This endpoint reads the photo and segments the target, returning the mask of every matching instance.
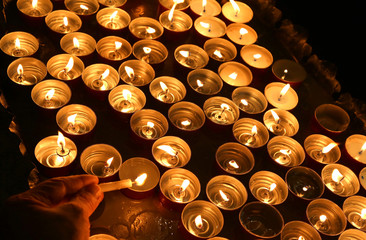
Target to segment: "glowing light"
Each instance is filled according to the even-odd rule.
[[[131,67],[127,66],[125,66],[125,70],[129,78],[133,78],[134,76],[134,71]]]
[[[161,88],[165,93],[166,91],[167,93],[168,89],[167,85],[163,82],[160,81],[159,83]]]
[[[228,76],[228,77],[234,80],[236,80],[236,79],[238,75],[238,73],[234,72],[232,73]]]
[[[319,220],[322,224],[323,223],[327,220],[327,216],[325,215],[321,215],[319,216]]]
[[[219,193],[222,198],[225,202],[228,202],[230,200],[225,193],[221,190],[219,190]]]
[[[230,110],[230,106],[228,104],[224,103],[223,102],[220,106],[222,110]]]
[[[212,26],[208,23],[204,22],[200,22],[200,24],[203,28],[210,29],[211,27]]]
[[[247,101],[248,100],[242,99],[241,98],[241,102],[244,106],[248,106],[249,105]]]
[[[238,5],[234,0],[230,0],[230,4],[231,3],[233,7],[235,12],[236,12],[236,17],[237,15],[240,11],[240,9]]]
[[[255,136],[257,133],[257,127],[255,124],[252,128],[251,133],[252,136]]]
[[[269,191],[271,192],[277,187],[276,183],[272,183],[270,186]]]
[[[239,166],[235,160],[231,160],[228,162],[230,166],[236,169],[240,168],[239,167]]]
[[[279,98],[283,97],[288,91],[290,87],[290,84],[286,84],[282,89],[280,92],[280,94]]]
[[[115,42],[115,49],[117,50],[121,48],[122,46],[122,42],[116,41]]]
[[[37,7],[38,1],[39,0],[32,0],[32,7],[35,8]]]
[[[81,9],[87,11],[85,10],[89,10],[90,9],[86,6],[82,4],[80,6]]]
[[[362,209],[361,212],[360,217],[364,220],[366,220],[366,208]]]
[[[46,101],[50,101],[54,95],[55,91],[55,89],[51,88],[53,89],[51,89],[46,93],[45,98]]]
[[[333,148],[337,146],[337,144],[335,143],[331,143],[322,149],[322,153],[325,154],[332,150]]]
[[[65,67],[65,71],[66,73],[70,72],[74,65],[74,61],[73,57],[70,57],[68,62],[66,66]]]
[[[68,18],[66,17],[63,18],[63,23],[64,27],[68,26]]]
[[[190,125],[191,125],[191,121],[187,119],[187,120],[182,121],[181,124],[186,127]]]
[[[68,119],[68,123],[72,124],[73,126],[75,123],[75,121],[77,114],[72,114],[74,115],[70,115],[67,119]]]
[[[147,27],[146,30],[147,33],[152,34],[156,32],[156,29],[155,29],[151,27]]]
[[[188,51],[182,50],[178,52],[180,53],[178,54],[180,54],[184,57],[188,58],[190,54],[190,52]]]
[[[203,82],[197,79],[197,86],[199,87],[203,87],[204,84],[202,83]]]
[[[243,28],[240,28],[239,32],[241,36],[247,34],[248,33],[247,29]]]
[[[182,182],[182,184],[180,188],[181,193],[182,192],[186,190],[190,183],[190,180],[186,179]]]
[[[213,54],[219,58],[221,58],[219,59],[223,58],[223,56],[219,50],[215,50]]]
[[[203,223],[201,215],[198,215],[195,219],[194,221],[197,228],[201,229],[203,227]]]
[[[143,50],[145,54],[150,54],[152,50],[151,48],[147,47],[143,47]]]
[[[262,57],[262,55],[258,53],[253,55],[254,61],[256,61]]]
[[[149,128],[153,128],[155,126],[154,123],[153,123],[149,121],[148,120],[147,125]]]
[[[102,80],[107,78],[109,76],[110,70],[107,68],[101,75],[100,79]]]
[[[123,89],[122,91],[122,95],[125,100],[130,101],[132,97],[132,93],[128,90],[127,89]]]
[[[75,37],[73,37],[73,45],[75,48],[79,48],[80,46],[78,39]]]
[[[272,110],[270,110],[271,113],[276,123],[278,123],[280,119],[276,112]]]
[[[113,157],[109,158],[106,162],[105,167],[108,168],[110,167],[112,162],[114,158],[115,157]]]
[[[113,22],[116,17],[118,13],[118,11],[114,11],[110,16],[110,21]]]
[[[64,148],[66,144],[65,139],[63,135],[59,130],[58,132],[58,136],[57,143],[60,148],[61,146],[61,149],[65,149]]]
[[[24,74],[24,70],[23,69],[22,64],[19,64],[17,68],[17,72],[19,76],[20,74],[20,76]]]
[[[19,38],[16,38],[15,43],[15,48],[20,48],[20,42]]]
[[[333,171],[331,176],[332,180],[338,184],[342,181],[344,177],[336,167]]]
[[[157,148],[164,151],[168,154],[172,156],[176,156],[177,155],[177,151],[174,150],[171,146],[167,145],[161,145],[157,146]]]
[[[359,152],[359,156],[360,155],[366,150],[366,141],[361,148]]]
[[[144,184],[147,178],[147,174],[145,173],[144,173],[140,175],[134,180],[136,181],[134,181],[137,186],[140,186]]]

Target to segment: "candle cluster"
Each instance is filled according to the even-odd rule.
[[[19,10],[30,17],[37,18],[43,17],[48,28],[56,34],[63,53],[54,54],[45,64],[34,56],[40,44],[34,36],[25,32],[10,32],[0,40],[0,48],[5,54],[19,58],[8,65],[8,78],[20,85],[34,85],[31,96],[35,104],[47,111],[57,108],[56,122],[61,132],[57,135],[44,138],[37,145],[34,152],[46,175],[61,175],[56,170],[69,168],[76,158],[76,146],[72,140],[84,135],[90,136],[95,128],[101,125],[92,106],[75,103],[69,104],[77,81],[89,89],[89,97],[100,97],[119,116],[129,119],[128,124],[140,143],[151,144],[151,157],[165,170],[161,177],[159,168],[149,159],[136,157],[123,161],[118,149],[106,144],[93,144],[84,149],[80,155],[80,165],[86,173],[95,175],[105,182],[100,185],[104,192],[125,189],[126,196],[139,198],[159,185],[163,204],[170,204],[182,211],[182,222],[186,230],[195,237],[208,238],[216,236],[224,226],[222,212],[240,210],[239,217],[241,227],[254,236],[262,238],[275,237],[282,232],[284,239],[320,239],[318,232],[327,235],[338,235],[345,231],[347,220],[356,228],[366,230],[366,199],[355,195],[363,186],[356,174],[361,171],[360,179],[366,177],[359,168],[366,163],[366,136],[359,134],[350,135],[344,143],[336,143],[333,138],[346,131],[350,121],[348,114],[337,106],[321,106],[314,111],[314,122],[320,129],[306,135],[306,140],[298,136],[303,127],[312,127],[301,121],[297,107],[301,99],[298,95],[299,84],[306,79],[306,72],[300,64],[288,59],[275,59],[269,49],[256,44],[258,36],[255,30],[249,26],[254,13],[246,3],[231,0],[222,6],[215,1],[192,0],[190,4],[183,0],[160,1],[162,6],[170,6],[155,19],[143,16],[132,19],[128,11],[121,9],[126,1],[115,1],[119,8],[106,2],[109,7],[100,7],[98,1],[65,1],[65,9],[51,11],[48,0],[40,0],[18,6]],[[213,177],[206,186],[207,201],[197,200],[201,190],[200,178],[184,167],[193,160],[194,152],[187,134],[199,131],[205,125],[214,129],[229,128],[235,142],[227,142],[215,147],[215,163],[223,175]],[[304,227],[300,229],[294,227],[295,222],[285,223],[280,211],[275,207],[287,201],[288,191],[298,198],[310,200],[306,212],[310,225],[299,221]],[[250,173],[256,164],[256,151],[266,149],[268,153],[268,161],[273,161],[286,174],[278,174],[263,169]],[[85,17],[94,17],[103,36],[78,31],[85,22]],[[327,190],[346,200],[342,209],[330,200],[318,199]],[[193,40],[170,45],[165,43],[174,37],[190,35]],[[162,69],[173,66],[179,74],[168,77]],[[165,136],[172,126],[181,136]],[[246,203],[249,198],[246,187],[258,202]],[[149,108],[161,103],[167,111]],[[177,78],[182,75],[187,78],[186,83]],[[120,181],[109,181],[119,174]],[[47,72],[54,79],[46,81]],[[242,182],[244,175],[251,177]],[[358,205],[349,204],[357,199]],[[70,173],[62,171],[61,176]],[[276,222],[266,220],[272,217]],[[331,206],[336,214],[331,213]]]

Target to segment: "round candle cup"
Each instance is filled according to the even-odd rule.
[[[229,41],[225,39],[221,38],[213,38],[208,40],[204,43],[204,49],[211,58],[215,60],[220,62],[224,62],[233,60],[236,57],[237,53],[236,46]]]
[[[200,192],[200,188],[201,188],[199,180],[193,173],[185,169],[181,168],[174,168],[166,171],[161,177],[159,185],[160,186],[160,190],[164,197],[170,201],[174,203],[185,204],[191,202],[197,198]]]
[[[112,67],[108,65],[104,64],[92,64],[85,68],[85,69],[82,74],[82,79],[87,87],[93,90],[100,91],[108,91],[116,87],[119,81],[119,75],[117,71]]]
[[[130,126],[133,132],[138,136],[144,139],[149,140],[155,140],[165,135],[168,130],[169,125],[167,120],[164,115],[159,112],[155,110],[149,109],[143,109],[135,112],[131,117],[130,122]]]
[[[121,7],[128,1],[126,0],[98,0],[99,3],[105,6],[119,8],[117,7]]]
[[[259,171],[252,175],[249,181],[249,188],[254,197],[261,202],[266,203],[272,205],[277,205],[283,203],[286,199],[288,195],[288,189],[287,185],[283,179],[275,173],[268,171]]]
[[[294,115],[289,112],[285,110],[279,109],[271,109],[266,112],[263,116],[263,121],[265,125],[269,131],[276,135],[285,136],[289,136],[289,137],[293,136],[298,132],[299,128],[299,123]]]
[[[149,88],[151,95],[156,99],[164,103],[169,103],[167,104],[175,103],[180,101],[185,97],[186,93],[186,89],[183,83],[181,82],[177,79],[173,77],[166,76],[162,76],[155,79],[150,83]]]
[[[165,136],[155,141],[152,147],[152,154],[155,160],[162,166],[169,168],[179,167],[183,167],[190,161],[191,155],[191,150],[188,144],[182,139],[178,137],[174,136]]]
[[[57,112],[56,117],[56,121],[59,127],[66,133],[73,135],[83,135],[88,133],[95,127],[97,120],[96,116],[92,109],[84,105],[76,104],[72,104],[63,107]]]
[[[53,31],[61,34],[65,34],[78,31],[81,27],[82,25],[82,21],[78,15],[72,12],[64,10],[57,10],[48,14],[45,19],[46,25]]]
[[[90,235],[89,240],[117,240],[116,238],[110,235],[104,234],[96,234],[91,236]]]
[[[220,19],[216,17],[206,16],[202,16],[197,18],[194,22],[194,27],[199,34],[205,37],[210,38],[218,38],[224,36],[226,32],[226,24]]]
[[[305,159],[305,152],[302,146],[295,139],[285,136],[275,136],[268,142],[267,146],[267,150],[271,158],[277,163],[282,166],[290,167],[294,167],[302,164]]]
[[[167,49],[162,43],[155,40],[140,40],[133,45],[133,54],[137,59],[145,61],[146,63],[153,64],[158,64],[164,62],[168,55],[168,51]]]
[[[337,195],[343,197],[348,197],[353,195],[357,193],[360,188],[360,184],[357,177],[352,170],[345,166],[340,164],[329,164],[324,167],[321,173],[321,176],[325,186],[332,192]]]
[[[251,71],[249,68],[242,64],[237,62],[232,61],[230,62],[226,62],[221,64],[218,69],[218,73],[223,80],[223,81],[232,86],[238,87],[242,86],[246,86],[250,84],[252,82],[253,76]]]
[[[132,20],[129,25],[129,30],[133,36],[134,36],[139,39],[156,39],[163,35],[164,29],[162,25],[156,20],[152,18],[148,17],[139,17]]]
[[[94,52],[94,51],[96,47],[96,43],[95,39],[91,36],[85,33],[79,32],[71,32],[73,33],[69,33],[62,37],[60,41],[60,45],[63,51],[70,54],[80,57],[89,55]]]
[[[249,233],[256,237],[268,239],[266,238],[273,238],[277,236],[281,233],[284,226],[284,222],[283,218],[281,214],[277,209],[270,205],[260,202],[249,202],[243,206],[243,207],[240,211],[239,216],[239,220],[242,227]]]
[[[272,65],[273,61],[273,57],[270,51],[263,47],[255,44],[251,44],[249,45],[243,46],[240,52],[241,57],[244,61],[245,63],[254,68],[259,69],[265,69]]]
[[[201,128],[205,122],[205,115],[202,109],[197,105],[193,103],[184,101],[181,101],[171,106],[168,112],[168,117],[172,124],[176,127],[182,130],[187,131],[193,131],[197,130]]]
[[[167,10],[160,15],[159,20],[160,24],[166,29],[173,32],[185,32],[192,28],[193,22],[190,16],[187,14],[183,12],[178,10],[174,10],[171,19],[170,18],[170,10]]]
[[[344,231],[347,224],[347,220],[341,208],[336,204],[330,200],[321,198],[322,199],[316,199],[311,201],[308,205],[306,210],[306,214],[307,218],[311,225],[321,233],[327,236],[334,236],[338,235]]]
[[[207,0],[205,5],[203,5],[203,1],[201,0],[192,0],[189,6],[192,12],[197,15],[200,16],[210,16],[214,17],[219,15],[221,12],[221,7],[219,3],[215,0]]]
[[[65,0],[64,3],[66,8],[70,11],[74,12],[78,15],[81,15],[86,16],[95,14],[99,9],[99,5],[98,0]]]
[[[39,47],[39,43],[37,39],[31,34],[26,32],[18,31],[14,32],[12,32],[8,33],[1,38],[0,41],[0,49],[6,54],[10,56],[17,57],[24,57],[33,55],[38,49]]]
[[[17,2],[17,6],[18,10],[22,12],[24,14],[30,17],[44,17],[51,12],[53,8],[53,3],[49,0],[40,0],[34,1],[22,0],[18,0]]]
[[[115,36],[108,36],[103,38],[98,41],[96,46],[96,50],[100,56],[106,59],[113,61],[120,61],[128,57],[129,57],[132,52],[132,48],[129,42],[126,40],[122,38]]]
[[[251,171],[255,164],[255,160],[253,155],[249,149],[241,144],[232,142],[228,142],[220,146],[217,150],[215,156],[217,164],[219,165],[221,169],[230,174],[237,175],[243,175]]]
[[[346,139],[345,144],[345,149],[347,153],[351,156],[351,158],[363,164],[366,164],[366,150],[365,152],[366,144],[366,137],[365,135],[357,134],[353,134]]]
[[[68,85],[60,81],[56,80],[45,80],[40,82],[34,86],[31,92],[31,97],[34,103],[43,108],[48,109],[56,109],[61,107],[68,103],[71,97],[71,90]]]
[[[293,221],[286,223],[281,233],[281,240],[302,240],[307,239],[316,240],[320,240],[322,239],[318,232],[310,225],[302,221]]]
[[[365,231],[366,229],[366,197],[360,196],[351,196],[346,199],[343,204],[343,211],[349,223],[351,224],[358,229]]]
[[[322,104],[315,109],[314,115],[317,122],[322,128],[328,132],[337,134],[338,133],[344,132],[348,127],[350,123],[350,118],[347,112],[340,107],[336,105],[332,104]]]
[[[256,114],[261,113],[267,108],[268,104],[267,100],[263,94],[263,93],[256,89],[251,87],[237,87],[232,93],[232,99],[235,104],[239,107],[239,109],[249,114]]]
[[[337,162],[340,158],[341,156],[341,152],[339,148],[335,142],[333,140],[326,136],[318,134],[312,134],[305,139],[304,143],[304,147],[307,154],[314,160],[320,163],[325,164],[329,164]]]
[[[187,80],[190,87],[195,91],[201,94],[206,95],[214,95],[221,91],[223,84],[223,83],[220,77],[214,72],[210,70],[206,69],[195,69],[188,73]]]
[[[322,180],[320,176],[313,170],[306,167],[298,166],[290,169],[286,172],[285,180],[288,186],[289,191],[296,196],[302,199],[309,200],[313,200],[317,198],[321,197],[324,192],[324,185]]]
[[[66,137],[63,137],[64,140],[60,140],[63,138],[59,138],[56,134],[55,136],[50,136],[43,139],[39,142],[37,144],[34,151],[35,156],[39,163],[47,168],[58,169],[66,167],[70,165],[75,159],[77,154],[77,150],[76,146],[73,141]]]
[[[235,43],[239,45],[248,45],[252,44],[256,42],[258,38],[258,36],[255,30],[249,26],[245,24],[237,23],[232,23],[227,26],[227,29],[226,34],[229,39]]]
[[[359,181],[362,187],[366,190],[366,167],[362,169],[359,174]]]
[[[138,88],[133,86],[124,84],[125,85],[120,85],[111,90],[108,97],[109,104],[118,112],[125,113],[133,113],[141,109],[145,106],[146,102],[146,97],[143,91],[142,91]]]
[[[81,75],[84,70],[84,65],[83,61],[79,58],[75,56],[68,54],[59,54],[50,58],[47,63],[47,69],[51,76],[52,76],[57,79],[62,80],[68,81],[69,80],[73,80],[81,76]]]
[[[95,144],[88,147],[81,153],[80,160],[80,164],[84,171],[88,174],[94,175],[100,178],[110,177],[117,173],[121,167],[122,163],[122,158],[119,152],[113,147],[109,145],[105,144]]]
[[[7,69],[7,74],[10,79],[14,82],[21,85],[32,85],[36,84],[41,81],[46,77],[47,73],[47,69],[44,63],[39,60],[35,58],[29,57],[24,57],[17,59],[10,64]]]
[[[160,178],[160,172],[158,168],[151,160],[144,158],[139,157],[135,157],[127,160],[123,163],[119,172],[119,177],[121,180],[128,179],[134,180],[135,179],[143,174],[146,174],[146,180],[141,184],[134,184],[129,188],[124,190],[125,194],[132,198],[139,199],[146,197],[153,193],[154,189],[158,185]]]
[[[239,109],[230,99],[223,97],[217,96],[209,98],[205,101],[203,106],[203,110],[207,118],[213,122],[214,123],[221,125],[230,125],[234,123],[238,120],[240,113],[239,114]]]
[[[238,1],[232,1],[235,3],[231,3],[231,0],[230,2],[226,2],[222,7],[222,13],[225,18],[232,22],[239,23],[246,23],[250,21],[253,17],[253,12],[251,8],[246,4],[242,2]]]
[[[295,108],[298,103],[298,96],[295,90],[288,85],[278,82],[272,82],[274,83],[270,83],[264,88],[264,93],[269,103],[273,106],[280,109],[286,110],[290,110],[294,108]]]
[[[246,190],[244,186],[240,181],[233,177],[225,175],[220,175],[211,179],[207,184],[206,188],[206,192],[208,199],[218,207],[224,210],[235,210],[243,206],[246,201],[248,196]]]
[[[181,65],[187,68],[191,69],[195,69],[202,68],[206,66],[209,60],[208,54],[200,47],[196,45],[190,44],[184,44],[178,47],[177,47],[174,53],[175,60]]]
[[[136,60],[127,60],[129,61],[124,61],[120,66],[118,71],[121,79],[122,79],[122,81],[128,84],[135,86],[143,86],[148,84],[153,80],[155,76],[155,72],[151,65],[145,62],[146,61]]]
[[[200,200],[196,200],[186,205],[182,212],[181,216],[181,220],[185,229],[191,234],[196,237],[201,238],[208,238],[216,236],[222,229],[224,224],[224,219],[222,214],[218,208],[213,204],[207,201]]]
[[[125,11],[119,8],[113,7],[107,7],[107,8],[100,9],[96,15],[96,19],[99,25],[100,25],[107,29],[112,30],[119,30],[123,29],[127,27],[131,21],[131,18],[129,14]]]
[[[265,126],[260,122],[254,119],[248,118],[242,118],[237,121],[233,126],[233,134],[237,141],[246,146],[253,148],[258,148],[263,146],[268,142],[269,138],[269,133]]]
[[[177,2],[179,2],[175,0],[159,0],[160,5],[166,9],[170,9],[172,8],[174,4],[177,4],[176,5],[175,9],[180,10],[184,10],[188,8],[190,4],[190,0],[183,0],[179,3],[175,3]]]
[[[354,229],[347,229],[339,236],[338,240],[351,240],[349,239],[356,240],[361,240],[366,239],[366,233],[360,230]]]
[[[276,61],[275,61],[273,65],[272,66],[272,72],[277,79],[286,83],[295,84],[301,83],[302,82],[306,79],[307,75],[307,74],[304,68],[298,63],[292,60],[286,59],[281,59]]]

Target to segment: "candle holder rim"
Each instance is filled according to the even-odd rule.
[[[98,11],[100,7],[99,1],[98,0],[88,0],[87,2],[92,2],[93,5],[93,2],[94,1],[94,5],[95,3],[96,7],[95,11],[91,12],[87,14],[80,14],[83,16],[89,16],[95,14],[97,11],[98,13]],[[73,12],[68,3],[73,1],[75,0],[64,0],[64,5],[69,11]],[[76,14],[78,15],[77,12]]]
[[[321,127],[323,129],[331,133],[337,134],[340,133],[344,132],[348,127],[351,121],[350,117],[346,110],[345,110],[341,107],[335,104],[327,103],[317,106],[314,112],[314,116],[316,120]],[[321,109],[329,109],[329,107],[333,107],[332,108],[343,113],[343,117],[345,117],[346,122],[342,124],[344,125],[343,128],[339,129],[340,130],[335,130],[327,128],[320,123],[318,113]]]
[[[38,91],[41,86],[42,85],[44,85],[48,83],[52,84],[53,83],[54,85],[58,84],[62,85],[62,86],[66,92],[69,96],[68,100],[62,105],[59,107],[57,108],[61,108],[64,106],[70,101],[72,94],[72,92],[70,88],[67,84],[62,81],[54,79],[47,79],[37,83],[32,89],[31,93],[31,97],[34,103],[41,107],[44,107],[38,103],[36,102],[34,97],[35,93],[35,91]],[[40,83],[41,85],[39,85]],[[37,86],[38,84],[38,88]]]
[[[285,140],[287,143],[291,142],[291,144],[294,144],[294,148],[296,148],[296,150],[299,150],[299,154],[301,158],[299,163],[297,164],[300,165],[304,162],[304,161],[306,157],[305,151],[301,144],[296,140],[293,138],[289,136],[273,136],[267,143],[267,150],[269,154],[269,150],[270,144],[276,141],[284,143],[284,142]],[[271,157],[273,156],[270,156],[273,161],[280,166],[288,168],[292,168],[297,166],[289,165],[282,165],[280,164]],[[283,139],[284,141],[279,141],[281,140],[279,139]]]
[[[50,5],[50,9],[51,7],[50,12],[48,12],[39,16],[31,16],[34,17],[38,18],[47,17],[49,13],[51,13],[53,9],[53,5],[52,1],[48,0],[44,0],[42,1],[46,1],[48,5],[49,3],[51,6]],[[25,9],[20,8],[20,4],[23,3],[30,2],[26,0],[17,0],[17,3],[16,3],[18,10],[22,12],[23,14],[27,15],[25,11],[23,10]]]
[[[226,61],[228,62],[221,63],[217,70],[218,74],[223,81],[232,86],[239,87],[246,87],[251,84],[251,83],[253,80],[253,74],[249,67],[241,63],[234,61]],[[240,67],[240,69],[244,70],[248,75],[249,82],[244,85],[234,85],[224,80],[220,73],[227,65],[235,65],[239,67]]]
[[[162,36],[164,32],[164,28],[159,21],[154,18],[150,17],[146,17],[142,16],[131,20],[128,27],[129,27],[129,30],[133,36],[134,35],[137,38],[141,39],[140,41],[143,40],[153,40],[157,39]],[[142,20],[153,22],[156,26],[155,26],[156,28],[157,26],[161,33],[158,35],[150,39],[142,39],[134,34],[133,31],[131,31],[134,26],[135,23],[139,21],[143,21]]]
[[[295,84],[303,82],[306,78],[307,77],[307,73],[303,66],[299,63],[293,60],[289,59],[282,58],[284,59],[279,59],[275,61],[274,62],[272,65],[271,70],[273,74],[273,75],[277,77],[276,73],[275,72],[275,67],[281,63],[286,62],[291,65],[294,66],[299,67],[297,68],[301,73],[302,76],[303,74],[303,78],[302,78],[298,81],[290,81],[286,79],[281,79],[281,81],[291,84]]]
[[[310,230],[311,228],[312,233],[316,235],[317,236],[311,236],[316,238],[311,240],[320,240],[322,239],[318,231],[310,224],[303,221],[297,220],[293,220],[288,222],[284,225],[284,226],[281,232],[281,240],[285,240],[282,237],[283,232],[287,226],[291,225],[295,225],[298,226],[300,224],[309,229]]]
[[[173,15],[177,16],[177,14],[181,14],[181,15],[186,17],[187,20],[188,18],[188,27],[184,29],[181,31],[176,30],[172,30],[167,28],[167,30],[174,32],[180,33],[185,32],[192,28],[193,24],[193,21],[191,17],[186,13],[180,10],[175,10],[173,11]],[[159,22],[164,28],[165,26],[163,24],[162,18],[165,17],[166,13],[168,13],[172,10],[169,9],[160,14],[159,18]]]
[[[0,39],[0,46],[2,46],[4,45],[4,39],[5,39],[12,35],[16,35],[20,34],[25,35],[28,40],[29,38],[31,42],[35,43],[35,49],[33,53],[26,56],[23,57],[28,57],[29,57],[39,50],[39,43],[36,37],[30,33],[22,31],[12,31],[7,33],[3,36]],[[8,53],[7,53],[3,51],[5,54],[9,55]],[[19,59],[24,58],[22,57],[18,57]],[[1,49],[2,51],[3,49],[4,48],[0,47]],[[11,55],[9,56],[15,57]]]

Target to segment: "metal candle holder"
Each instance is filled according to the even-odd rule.
[[[341,152],[339,148],[335,143],[333,140],[326,136],[319,134],[312,134],[305,139],[304,144],[304,148],[307,154],[314,160],[320,163],[325,164],[329,164],[337,162],[340,158],[341,156]]]
[[[119,68],[118,72],[122,81],[128,84],[135,86],[143,86],[148,84],[153,80],[155,76],[155,72],[151,65],[145,62],[146,61],[136,60],[127,60],[129,61],[124,61]]]
[[[39,43],[37,39],[31,34],[26,32],[18,31],[14,32],[12,32],[8,33],[1,38],[0,41],[0,49],[6,54],[10,56],[17,57],[24,57],[33,55],[38,49],[39,47]]]
[[[237,62],[232,61],[230,62],[226,62],[221,64],[218,69],[218,73],[223,80],[223,81],[232,86],[238,87],[242,86],[246,86],[250,84],[252,82],[253,76],[251,71],[249,68],[242,64]]]
[[[81,76],[81,75],[84,70],[84,65],[83,61],[79,58],[75,56],[68,54],[59,54],[50,58],[47,63],[47,69],[51,76],[52,76],[57,79],[68,81],[69,80],[73,80]]]
[[[263,116],[263,121],[269,131],[270,131],[276,135],[293,137],[298,131],[300,126],[295,116],[289,112],[285,110],[281,109],[271,109],[266,112]]]
[[[22,12],[24,14],[30,17],[44,17],[51,12],[53,8],[53,3],[49,0],[37,0],[34,5],[34,1],[20,0],[18,1],[17,2],[17,6],[18,10]]]
[[[149,88],[151,95],[156,99],[162,102],[172,104],[170,103],[175,103],[180,101],[185,97],[186,93],[186,89],[182,82],[181,82],[177,79],[173,77],[166,76],[162,76],[155,79],[150,83]]]
[[[182,130],[189,131],[193,131],[197,130],[202,127],[205,122],[205,115],[202,109],[197,105],[193,103],[184,101],[181,101],[171,106],[168,112],[168,117],[170,121],[171,121],[173,125]]]
[[[343,204],[343,212],[344,212],[346,217],[347,217],[348,222],[358,229],[365,231],[366,229],[366,197],[360,196],[351,196],[346,199]]]
[[[286,223],[281,233],[281,240],[308,239],[316,240],[320,240],[322,239],[318,232],[310,225],[309,224],[302,221],[293,221]]]
[[[146,97],[143,91],[136,87],[124,84],[125,85],[120,85],[116,87],[110,92],[108,97],[109,103],[116,111],[124,113],[133,113],[141,109],[145,106],[146,102]]]
[[[91,36],[85,33],[79,32],[73,32],[67,34],[61,38],[60,43],[61,48],[67,53],[80,57],[89,55],[94,52],[94,51],[96,47],[96,43],[95,39]]]
[[[302,164],[305,159],[305,152],[302,146],[295,139],[285,136],[275,136],[268,142],[267,146],[267,150],[270,156],[274,161],[282,166],[291,167],[297,166]]]
[[[130,126],[133,132],[138,136],[144,139],[149,140],[155,140],[165,135],[168,130],[169,125],[167,120],[164,115],[159,112],[155,110],[149,109],[143,109],[134,113],[131,117],[130,122]]]
[[[264,146],[268,141],[269,137],[269,133],[266,127],[260,122],[254,119],[248,118],[240,118],[233,126],[233,134],[237,141],[249,147],[254,148],[258,148]]]
[[[56,80],[45,80],[40,82],[34,86],[31,93],[31,97],[34,103],[43,108],[48,109],[56,109],[61,107],[68,103],[71,97],[71,90],[68,85],[60,81]]]
[[[55,10],[48,14],[45,19],[46,25],[53,31],[61,34],[65,34],[78,31],[81,27],[82,25],[82,21],[78,15],[73,12],[68,11],[64,10]]]
[[[139,39],[156,39],[162,36],[164,31],[164,29],[162,25],[155,19],[148,17],[140,17],[132,20],[129,25],[129,29],[132,35]]]
[[[179,46],[178,46],[174,52],[174,56],[176,61],[181,65],[187,68],[191,69],[195,69],[202,68],[206,66],[209,60],[209,58],[206,52],[200,47],[196,45],[190,44],[184,44]]]
[[[116,87],[119,81],[119,75],[117,71],[112,67],[106,64],[92,64],[85,68],[85,69],[82,74],[82,79],[87,87],[93,90],[100,91],[108,91]]]
[[[14,82],[20,85],[32,85],[36,84],[41,81],[46,77],[47,73],[47,69],[44,63],[37,59],[30,57],[23,57],[13,61],[8,67],[7,70],[7,74],[10,79]]]
[[[103,38],[98,41],[96,46],[96,50],[100,56],[106,59],[113,61],[120,61],[124,59],[129,57],[132,52],[132,48],[129,42],[126,40],[120,37],[114,36],[108,36]]]
[[[229,99],[224,97],[216,96],[208,99],[204,102],[203,109],[207,118],[213,122],[220,125],[230,125],[234,123],[238,120],[239,116],[239,108]]]
[[[263,94],[263,93],[256,89],[251,87],[240,87],[235,89],[232,93],[232,99],[235,104],[239,107],[239,109],[249,114],[257,114],[262,112],[267,108],[268,104],[267,100]]]
[[[233,60],[236,56],[237,55],[237,51],[235,45],[229,41],[225,39],[221,38],[212,38],[214,39],[210,39],[205,42],[203,47],[204,49],[211,58],[217,61],[221,62],[225,62]]]
[[[112,30],[121,30],[125,28],[130,24],[131,20],[131,18],[129,14],[125,11],[119,8],[115,7],[107,7],[107,8],[100,9],[96,15],[96,19],[99,25],[103,26],[105,28]],[[106,0],[109,1],[111,0]]]
[[[82,0],[65,0],[64,3],[66,8],[70,11],[74,12],[78,15],[84,16],[88,16],[96,13],[99,9],[99,5],[98,0],[86,0],[88,1]]]
[[[146,39],[147,40],[141,40],[135,43],[132,48],[133,55],[138,59],[150,64],[157,64],[161,63],[165,61],[168,55],[168,51],[166,47],[160,42],[159,41]]]
[[[237,23],[232,23],[227,26],[226,36],[227,35],[230,40],[239,45],[248,45],[252,44],[256,42],[258,38],[258,36],[255,30],[249,26],[245,24]]]
[[[221,91],[222,87],[223,87],[223,83],[219,75],[212,71],[208,69],[195,69],[188,73],[187,79],[189,86],[195,91],[201,94],[208,95],[214,95]]]

